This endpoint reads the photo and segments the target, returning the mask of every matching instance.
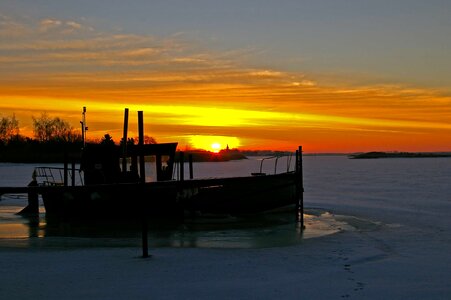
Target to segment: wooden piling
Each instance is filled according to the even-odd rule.
[[[138,124],[139,138],[138,142],[139,152],[139,163],[140,181],[141,183],[145,183],[145,169],[144,154],[143,150],[144,146],[144,128],[143,115],[143,111],[138,111]]]
[[[146,215],[147,209],[146,200],[148,200],[144,198],[145,192],[144,194],[145,184],[145,173],[144,150],[143,152],[144,144],[144,130],[143,111],[138,111],[138,123],[139,139],[138,143],[139,151],[139,162],[141,190],[142,212],[142,257],[145,258],[149,257],[148,250],[148,234],[147,213]]]
[[[125,107],[124,116],[123,135],[122,141],[123,139],[122,152],[122,172],[125,174],[127,171],[127,143],[128,127],[128,123],[129,109]]]
[[[296,212],[297,216],[297,220],[300,224],[301,228],[303,229],[305,228],[304,223],[304,199],[303,195],[304,191],[303,182],[303,167],[302,150],[302,146],[299,146],[299,148],[296,152],[296,172],[297,176],[296,191],[297,207]]]
[[[190,179],[193,179],[193,157],[191,153],[189,156],[189,169]]]

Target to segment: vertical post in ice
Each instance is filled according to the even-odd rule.
[[[302,146],[299,146],[299,148],[296,152],[296,172],[297,176],[296,189],[296,195],[297,205],[296,212],[297,220],[300,224],[301,228],[304,229],[304,200],[303,195],[304,191],[303,182],[303,169],[302,150]]]
[[[138,111],[138,123],[139,139],[138,143],[139,155],[139,165],[140,183],[144,184],[145,182],[145,172],[144,151],[144,126],[143,115],[143,111]]]
[[[142,205],[142,257],[145,258],[149,257],[148,250],[148,233],[147,214],[146,216],[147,208],[145,196],[145,173],[144,150],[144,130],[143,111],[138,111],[138,122],[139,140],[138,144],[139,150],[139,158],[140,180],[140,186],[141,192],[140,194]]]

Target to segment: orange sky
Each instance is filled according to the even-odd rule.
[[[148,35],[100,33],[79,23],[57,22],[53,20],[42,20],[34,26],[11,27],[10,31],[0,31],[0,35],[10,42],[0,44],[0,116],[16,116],[20,123],[21,133],[31,135],[32,116],[38,117],[44,112],[70,122],[74,128],[78,128],[83,105],[87,107],[88,138],[98,138],[109,132],[117,142],[122,136],[123,108],[130,108],[130,136],[136,135],[136,111],[143,110],[145,118],[145,134],[155,137],[158,142],[179,141],[181,147],[208,147],[213,143],[246,149],[294,150],[302,144],[306,152],[349,152],[378,150],[417,151],[451,151],[451,98],[448,90],[429,87],[416,87],[411,84],[354,84],[352,76],[332,79],[319,74],[285,70],[269,64],[255,64],[248,61],[242,51],[204,49],[196,42],[175,36],[157,37]]]
[[[153,136],[160,142],[179,141],[182,146],[207,147],[216,141],[224,146],[252,149],[296,149],[296,145],[303,145],[307,152],[344,152],[378,150],[439,151],[451,151],[450,135],[451,131],[449,98],[437,92],[425,90],[409,90],[398,87],[383,87],[344,89],[311,85],[295,85],[288,81],[293,76],[285,74],[264,78],[243,73],[240,82],[211,83],[207,80],[194,83],[182,83],[153,88],[135,86],[132,82],[129,87],[125,77],[119,87],[113,82],[105,82],[101,87],[85,86],[76,81],[58,82],[54,79],[45,83],[49,89],[30,87],[32,82],[24,89],[2,86],[1,104],[3,115],[15,114],[20,123],[23,135],[30,132],[31,115],[37,117],[44,111],[53,116],[60,116],[78,128],[83,105],[87,107],[88,137],[99,137],[109,132],[117,142],[122,133],[123,110],[127,106],[130,110],[130,136],[136,135],[136,111],[143,110],[145,116],[146,134]],[[55,90],[50,84],[61,85]]]

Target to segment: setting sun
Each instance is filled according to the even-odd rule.
[[[221,150],[221,144],[214,142],[216,143],[212,143],[211,146],[212,152],[217,153]]]

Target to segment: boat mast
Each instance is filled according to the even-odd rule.
[[[88,129],[88,127],[86,125],[86,107],[83,107],[82,117],[82,121],[80,121],[81,127],[82,136],[82,140],[83,148],[85,147],[86,139],[86,132]]]

